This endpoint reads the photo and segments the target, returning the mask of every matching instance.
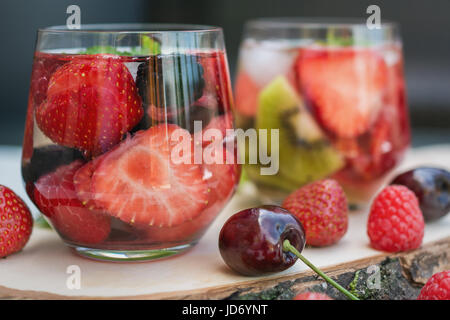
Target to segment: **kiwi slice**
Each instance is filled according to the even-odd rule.
[[[301,107],[293,109],[288,112],[284,113],[282,120],[282,127],[285,127],[291,135],[294,143],[302,143],[306,144],[323,143],[325,140],[324,133],[313,118],[309,111]]]
[[[268,129],[267,150],[270,155],[270,129],[279,129],[279,171],[277,175],[271,176],[262,176],[257,180],[264,180],[264,184],[270,184],[276,188],[282,188],[289,191],[308,183],[328,176],[341,168],[343,164],[341,156],[327,141],[312,117],[304,106],[300,97],[285,77],[279,76],[263,89],[259,98],[259,106],[255,122],[256,129]]]
[[[241,157],[245,158],[244,165],[244,171],[249,180],[253,181],[255,183],[259,186],[266,187],[267,189],[271,189],[275,188],[281,191],[289,192],[295,189],[298,185],[293,179],[291,182],[290,177],[282,176],[279,170],[276,175],[262,175],[261,172],[262,165],[258,164],[250,164],[250,153],[249,142],[247,138],[241,148],[239,148],[240,152],[245,151],[245,153],[241,153]],[[268,138],[270,138],[270,132],[268,132]],[[267,145],[270,147],[270,141]],[[254,150],[257,152],[260,150]]]
[[[271,188],[275,188],[281,191],[290,192],[298,187],[298,185],[295,181],[291,181],[288,177],[282,176],[280,172],[275,175],[261,175],[260,170],[261,166],[257,165],[245,164],[245,171],[250,180],[257,184],[259,186]]]

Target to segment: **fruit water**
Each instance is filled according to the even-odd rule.
[[[288,40],[258,40],[249,37],[242,44],[240,53],[238,71],[235,84],[235,112],[237,128],[279,129],[279,172],[275,175],[260,175],[260,165],[254,164],[243,166],[247,175],[268,198],[279,202],[290,192],[310,182],[328,177],[335,178],[344,188],[351,203],[362,204],[370,199],[389,174],[400,162],[410,143],[410,130],[405,95],[401,44],[387,42],[376,46],[327,46],[317,42],[307,41],[296,42]]]
[[[236,164],[174,163],[169,156],[176,146],[169,136],[174,132],[180,132],[191,139],[195,133],[194,121],[201,121],[200,130],[217,129],[224,133],[223,140],[203,141],[200,147],[204,149],[212,144],[221,145],[226,139],[225,130],[233,127],[233,118],[230,111],[232,101],[226,56],[223,51],[198,51],[140,56],[96,53],[67,54],[37,51],[34,58],[22,155],[22,173],[28,195],[53,227],[70,246],[88,250],[146,250],[178,248],[195,244],[230,198],[239,179],[240,167]],[[167,250],[159,252],[163,256],[171,252]],[[237,152],[228,148],[223,152]]]

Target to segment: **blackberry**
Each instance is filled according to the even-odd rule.
[[[171,56],[151,56],[146,62],[139,64],[137,72],[136,83],[139,93],[142,98],[145,110],[145,115],[137,127],[132,131],[147,129],[153,125],[163,122],[172,123],[176,124],[188,130],[192,133],[194,129],[193,122],[196,120],[201,120],[204,128],[214,115],[211,109],[195,105],[195,102],[202,97],[205,83],[203,77],[204,70],[195,55],[173,55]]]
[[[77,159],[83,159],[83,156],[81,152],[75,149],[70,148],[57,145],[49,145],[44,147],[34,148],[31,160],[22,163],[22,175],[25,182],[35,182],[40,176],[53,171],[60,166],[70,163]]]
[[[189,106],[202,96],[204,87],[203,68],[199,63],[195,55],[180,55],[160,56],[152,56],[145,62],[138,66],[136,81],[138,91],[142,98],[145,107],[152,105],[161,108],[166,108],[169,106],[174,106],[181,108]]]

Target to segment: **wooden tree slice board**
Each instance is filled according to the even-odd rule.
[[[67,248],[53,231],[35,228],[29,242],[23,251],[0,261],[0,298],[67,299],[89,298],[96,299],[116,298],[121,299],[162,299],[197,298],[213,299],[231,297],[239,298],[245,295],[258,298],[273,297],[283,298],[283,293],[287,297],[297,290],[323,285],[309,270],[305,265],[299,262],[286,271],[269,276],[252,278],[240,276],[230,271],[222,261],[217,247],[218,233],[225,220],[238,210],[259,204],[260,200],[250,184],[243,186],[217,219],[196,247],[183,255],[164,260],[144,263],[111,263],[91,261],[75,255]],[[390,263],[395,265],[400,281],[406,280],[412,282],[413,293],[405,293],[404,297],[412,298],[419,288],[416,284],[424,283],[432,273],[450,267],[450,215],[426,226],[424,244],[421,249],[411,252],[389,256],[369,247],[366,232],[367,209],[350,213],[349,231],[338,244],[325,248],[308,248],[304,250],[304,255],[318,266],[328,271],[330,275],[335,276],[345,285],[354,280],[355,270],[363,270],[372,265],[378,265],[383,268]],[[450,145],[442,145],[412,150],[399,171],[419,165],[433,165],[450,168]],[[0,150],[0,163],[2,170],[2,182],[18,190],[21,181],[19,172],[10,173],[19,162],[17,150],[8,154]],[[69,275],[66,269],[72,265],[80,266],[81,274],[81,289],[71,289],[66,286]]]

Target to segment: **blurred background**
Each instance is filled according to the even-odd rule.
[[[33,55],[37,28],[52,25],[66,24],[66,7],[73,4],[81,6],[81,23],[131,22],[168,22],[218,25],[224,28],[231,73],[234,77],[239,44],[245,21],[252,18],[273,16],[330,17],[367,17],[366,8],[373,3],[381,7],[381,19],[391,20],[399,22],[403,38],[405,58],[405,71],[413,132],[413,145],[420,145],[444,142],[450,142],[450,31],[450,0],[386,0],[382,1],[348,0],[185,0],[35,0],[2,0],[0,4],[0,21],[1,39],[0,62],[1,66],[0,79],[0,144],[13,145],[20,145],[22,141]]]

